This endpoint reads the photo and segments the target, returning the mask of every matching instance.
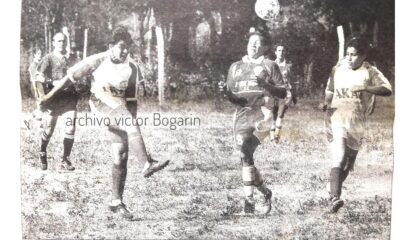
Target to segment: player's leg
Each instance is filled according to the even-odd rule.
[[[133,216],[127,208],[123,202],[123,194],[126,180],[127,172],[128,150],[129,150],[128,139],[126,132],[120,130],[110,129],[111,134],[113,159],[112,174],[112,199],[109,205],[110,211],[121,214],[122,217],[129,220],[133,218]]]
[[[113,118],[117,117],[119,119],[126,118],[126,123],[130,123],[123,126],[116,124],[110,126],[110,129],[118,129],[126,131],[128,138],[129,146],[130,150],[134,153],[140,162],[144,164],[144,169],[143,167],[142,173],[145,178],[149,177],[156,172],[161,170],[169,164],[169,160],[159,162],[153,159],[148,153],[138,124],[134,124],[132,113],[128,111],[129,110],[122,106],[114,110],[109,114]]]
[[[64,113],[63,112],[64,128],[63,150],[62,162],[61,163],[61,168],[65,169],[66,170],[71,171],[75,170],[75,166],[74,168],[70,160],[70,156],[74,142],[75,131],[76,127],[76,123],[77,111],[73,110],[72,110]]]
[[[256,169],[254,163],[253,155],[256,149],[260,142],[254,135],[250,134],[243,134],[242,137],[243,140],[240,149],[240,155],[242,166],[242,175],[244,187],[245,200],[244,209],[244,213],[253,213],[255,209],[254,192],[255,183]]]
[[[330,211],[334,213],[338,211],[342,207],[344,203],[340,198],[342,189],[342,185],[343,181],[342,182],[343,169],[346,163],[346,139],[339,134],[338,137],[334,135],[333,140],[330,145],[331,149],[332,163],[332,167],[330,171],[330,200],[331,202]]]
[[[275,140],[276,123],[278,116],[278,112],[279,108],[277,104],[277,100],[276,99],[272,110],[272,122],[270,130],[270,139],[271,141]]]
[[[278,142],[280,138],[280,134],[281,132],[283,119],[286,112],[288,108],[288,106],[282,101],[280,101],[280,103],[278,107],[276,122],[275,126],[276,124],[275,134],[274,138],[276,142]]]
[[[345,165],[342,172],[341,179],[342,183],[344,182],[349,174],[350,171],[353,171],[355,162],[356,159],[358,154],[358,150],[353,149],[347,146],[346,145],[345,154],[346,163]]]
[[[54,116],[50,114],[45,114],[43,119],[44,125],[41,133],[40,146],[39,159],[41,163],[41,166],[42,170],[47,170],[47,147],[48,145],[55,128],[57,122],[58,116]]]

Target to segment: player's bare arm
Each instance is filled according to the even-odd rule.
[[[44,95],[39,98],[39,102],[42,106],[44,104],[54,97],[54,95],[62,89],[72,84],[72,81],[68,78],[70,77],[66,76],[60,80],[58,85],[57,85],[48,93]]]
[[[392,93],[392,91],[386,87],[384,86],[355,86],[350,90],[353,92],[358,92],[365,91],[370,93],[373,94],[380,96],[390,96]]]

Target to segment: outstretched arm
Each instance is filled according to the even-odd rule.
[[[48,93],[40,97],[39,101],[40,105],[43,105],[51,99],[53,98],[55,94],[65,87],[66,87],[72,84],[72,82],[67,75],[59,81],[59,84],[58,84]]]

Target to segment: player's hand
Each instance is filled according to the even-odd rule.
[[[218,88],[221,93],[222,93],[226,92],[227,86],[225,82],[224,81],[220,81],[219,83],[218,81]]]
[[[353,86],[349,89],[353,92],[359,92],[367,90],[365,89],[367,88],[363,85],[355,85],[357,86]]]
[[[330,106],[328,104],[324,103],[320,103],[318,107],[318,109],[323,111],[324,112],[330,109]]]
[[[48,97],[45,95],[43,95],[38,98],[38,102],[39,106],[43,106],[46,105],[47,101],[48,101]]]

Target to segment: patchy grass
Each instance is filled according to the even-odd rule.
[[[199,116],[202,124],[198,127],[180,127],[176,130],[149,125],[142,128],[145,141],[149,150],[155,158],[170,158],[172,163],[165,170],[149,179],[144,179],[140,173],[141,166],[132,153],[130,159],[124,201],[135,214],[137,221],[127,222],[108,211],[107,206],[110,199],[111,168],[112,162],[109,141],[105,132],[92,127],[81,126],[77,129],[75,143],[71,157],[77,170],[71,174],[58,170],[62,146],[62,127],[58,126],[48,148],[49,171],[40,171],[37,156],[39,142],[38,125],[33,125],[31,131],[21,122],[21,159],[22,223],[24,239],[191,239],[388,239],[390,231],[391,207],[391,185],[393,162],[392,128],[394,113],[393,98],[378,100],[377,111],[369,120],[365,143],[359,155],[355,168],[344,185],[343,196],[346,205],[335,215],[327,214],[326,187],[330,165],[330,158],[323,128],[323,114],[313,108],[319,103],[311,101],[303,101],[289,110],[284,122],[281,144],[265,142],[256,152],[255,161],[273,192],[273,209],[266,217],[262,212],[261,196],[257,195],[256,215],[248,216],[242,214],[243,195],[239,157],[233,145],[231,128],[233,107],[225,102],[184,103],[172,105],[162,111],[162,115],[172,117]],[[142,104],[139,110],[140,116],[152,118],[152,113],[161,111],[154,102]],[[22,119],[30,118],[27,112],[32,109],[32,102],[24,102]],[[79,109],[86,110],[87,106],[81,102]],[[82,117],[86,112],[79,112]]]

